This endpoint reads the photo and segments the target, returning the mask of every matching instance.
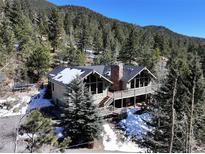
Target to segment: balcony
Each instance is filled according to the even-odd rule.
[[[116,100],[124,98],[129,98],[134,96],[138,96],[146,94],[153,93],[154,91],[154,87],[150,85],[148,85],[148,86],[136,88],[126,90],[118,91],[113,92],[112,96],[114,100]]]

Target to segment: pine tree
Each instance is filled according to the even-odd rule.
[[[26,68],[27,66],[29,76],[35,80],[33,81],[37,81],[40,78],[44,76],[48,71],[50,67],[50,64],[51,58],[49,50],[45,47],[41,46],[39,46],[35,48],[33,52],[29,57],[27,62],[26,63]]]
[[[119,58],[120,60],[125,63],[129,63],[131,64],[132,62],[136,62],[137,57],[137,53],[136,42],[135,43],[136,38],[136,34],[134,29],[132,29],[132,30],[129,35],[129,36],[125,41],[124,46],[123,44],[121,51],[120,49]]]
[[[78,48],[79,48],[81,52],[83,52],[91,46],[89,34],[89,30],[87,26],[88,25],[83,25],[82,31],[80,37],[78,44]]]
[[[54,135],[51,119],[45,118],[40,112],[35,110],[30,113],[25,123],[22,125],[21,126],[19,130],[21,135],[26,134],[28,137],[29,138],[24,141],[27,142],[27,146],[26,149],[30,151],[29,152],[33,153],[34,152],[38,152],[42,146],[46,144],[49,145],[56,146],[57,144],[57,140],[55,136]]]
[[[99,138],[102,130],[102,120],[97,109],[96,105],[94,105],[91,95],[89,94],[87,89],[86,89],[82,80],[78,75],[67,87],[67,90],[65,94],[65,98],[66,102],[62,108],[62,116],[61,125],[63,126],[64,130],[64,135],[65,137],[70,136],[73,142],[73,144],[88,142],[93,141],[94,138]]]
[[[203,76],[202,66],[201,65],[199,56],[197,54],[197,48],[193,47],[192,46],[189,50],[192,52],[188,51],[188,55],[189,73],[185,79],[186,83],[187,88],[188,86],[189,93],[188,110],[187,114],[189,122],[188,123],[188,129],[189,131],[187,135],[188,141],[188,148],[187,152],[193,152],[194,145],[194,141],[197,140],[200,144],[203,140],[200,135],[204,135],[205,127],[204,120],[205,120],[204,116],[205,116],[204,110],[205,104],[205,86]]]
[[[48,24],[46,14],[42,13],[38,13],[36,21],[36,28],[39,33],[41,41],[43,41],[43,37],[45,37],[47,40],[48,36]]]
[[[98,55],[98,56],[95,60],[95,64],[112,64],[114,61],[114,59],[111,51],[109,50],[110,51],[105,51],[102,55]]]
[[[79,51],[81,50],[76,49],[73,47],[67,47],[66,49],[59,53],[59,54],[58,58],[63,61],[66,61],[69,67],[70,66],[77,66],[81,65],[79,66],[85,65],[85,56],[84,52]]]
[[[1,59],[0,64],[1,66],[6,65],[4,64],[8,62],[7,60],[11,60],[11,58],[15,50],[14,45],[14,33],[13,33],[11,25],[8,19],[9,18],[3,17],[3,20],[1,24],[0,25],[0,29],[4,29],[0,31],[0,55]]]
[[[99,54],[100,50],[101,52],[103,48],[103,44],[102,33],[98,31],[94,33],[93,41],[93,45],[94,51],[97,51],[95,52]]]
[[[186,58],[183,53],[174,52],[170,58],[169,65],[168,63],[169,72],[165,80],[158,91],[154,97],[155,101],[152,108],[153,116],[153,124],[152,124],[155,128],[153,132],[148,135],[148,137],[145,137],[145,142],[147,142],[149,147],[155,152],[185,152],[185,144],[186,138],[185,140],[186,133],[182,129],[184,125],[180,126],[183,121],[185,120],[183,116],[185,113],[183,112],[184,108],[183,104],[187,102],[188,98],[187,99],[186,89],[183,85],[183,76],[187,73],[188,69]]]
[[[18,17],[15,17],[17,21],[15,21],[16,23],[14,25],[15,28],[14,29],[15,35],[17,42],[19,54],[21,54],[23,58],[23,59],[21,60],[25,62],[26,60],[32,52],[36,42],[37,41],[35,36],[33,30],[32,24],[29,18],[23,14],[22,10],[21,12],[17,13]]]
[[[51,45],[53,49],[53,53],[54,52],[59,49],[58,48],[62,46],[62,39],[64,36],[63,22],[62,17],[59,12],[60,11],[55,8],[52,8],[50,11],[50,13],[48,17],[49,19],[48,23],[48,27],[49,33],[48,31],[49,37],[50,42],[51,40]]]

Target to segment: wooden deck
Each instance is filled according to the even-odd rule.
[[[113,92],[113,99],[116,100],[125,98],[129,98],[131,97],[143,95],[153,93],[154,91],[153,86],[150,85],[150,86],[141,87],[132,89],[125,90]]]

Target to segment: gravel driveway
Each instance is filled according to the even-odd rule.
[[[22,116],[11,116],[7,117],[1,117],[0,120],[0,153],[13,153],[14,151],[15,143],[16,133],[16,129],[19,121],[21,117]],[[20,152],[24,150],[24,146],[20,145],[18,145],[18,151]]]

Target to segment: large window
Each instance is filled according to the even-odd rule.
[[[94,75],[92,75],[88,76],[85,80],[84,78],[84,82],[87,84],[85,85],[92,94],[96,94],[103,93],[103,80],[99,78]]]
[[[131,82],[131,88],[135,88],[135,83],[133,79]]]
[[[147,86],[149,85],[150,79],[149,80],[150,77],[148,73],[146,72],[142,72],[141,74],[136,76],[131,82],[131,88],[137,88]]]
[[[135,84],[135,88],[139,88],[140,86],[140,78],[135,78],[135,82],[136,80]]]
[[[96,83],[92,83],[90,84],[91,86],[91,90],[92,94],[96,94]]]
[[[104,83],[100,82],[98,84],[98,93],[103,93],[103,84]]]

